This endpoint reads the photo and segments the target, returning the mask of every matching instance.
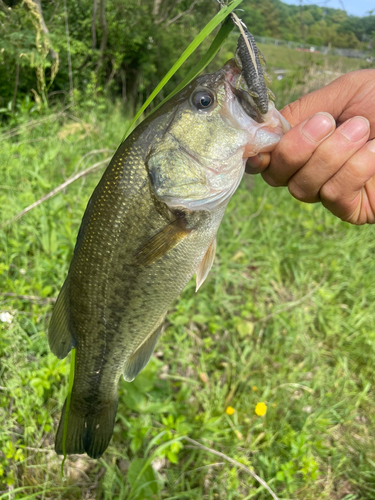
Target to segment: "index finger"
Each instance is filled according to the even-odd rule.
[[[311,157],[314,152],[321,143],[334,132],[336,125],[334,118],[330,114],[323,112],[319,112],[291,129],[284,135],[272,153],[270,165],[263,171],[262,175],[265,181],[273,187],[286,186],[289,180]]]

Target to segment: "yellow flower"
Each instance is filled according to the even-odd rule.
[[[255,412],[257,416],[263,416],[265,415],[267,411],[267,407],[265,403],[261,402],[259,404],[258,402],[255,408]]]
[[[252,388],[253,391],[257,391],[257,386],[254,385]]]
[[[226,409],[226,413],[229,415],[233,415],[235,413],[235,409],[233,407],[229,406]]]

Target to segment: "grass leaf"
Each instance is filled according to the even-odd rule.
[[[219,11],[203,29],[186,49],[180,57],[157,86],[135,116],[126,132],[124,136],[123,141],[128,137],[138,119],[153,100],[170,79],[188,58],[204,40],[243,0],[234,0]],[[211,60],[208,55],[209,62]],[[198,64],[194,69],[195,70],[197,68]],[[226,34],[226,31],[227,27],[224,31]],[[222,31],[220,38],[223,34]]]
[[[75,349],[72,349],[71,354],[70,368],[68,388],[68,392],[66,406],[64,423],[62,444],[63,460],[61,466],[61,473],[64,477],[64,465],[66,458],[66,443],[68,426],[69,414],[71,398],[73,384],[74,380],[75,364]]]
[[[152,112],[156,111],[156,110],[172,97],[190,83],[193,79],[197,77],[204,68],[212,61],[233,29],[234,26],[229,16],[224,22],[208,50],[201,58],[179,85],[160,103],[156,106]]]

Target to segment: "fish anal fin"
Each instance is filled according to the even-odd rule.
[[[69,326],[69,308],[68,285],[66,280],[60,292],[52,314],[48,329],[48,340],[51,351],[60,359],[65,358],[73,347],[76,345],[76,341],[70,331]]]
[[[210,270],[211,270],[216,252],[216,236],[208,248],[205,255],[198,268],[196,272],[196,292],[203,283],[207,277]]]
[[[123,374],[124,378],[127,382],[131,382],[145,367],[148,363],[151,357],[161,333],[162,325],[160,325],[137,349],[128,359],[125,364]]]
[[[118,402],[117,399],[101,405],[98,411],[93,410],[90,414],[85,415],[75,411],[75,405],[70,406],[65,447],[66,454],[81,454],[86,452],[89,457],[97,459],[104,453],[112,437],[117,409]],[[64,423],[66,416],[66,401],[65,403],[62,412],[60,421],[55,441],[55,450],[57,454],[63,454],[63,435]]]
[[[148,240],[143,246],[139,248],[134,257],[133,264],[141,266],[146,266],[151,264],[161,258],[176,246],[188,236],[193,229],[186,228],[186,222],[184,217],[180,217],[171,223],[167,225],[160,231]]]

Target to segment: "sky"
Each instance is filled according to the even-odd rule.
[[[313,4],[321,6],[325,6],[333,8],[344,9],[350,14],[358,16],[363,16],[367,15],[368,11],[373,10],[375,15],[375,0],[323,0],[319,1],[307,0],[302,0],[302,4]],[[285,3],[299,5],[301,1],[297,0],[281,0]]]

